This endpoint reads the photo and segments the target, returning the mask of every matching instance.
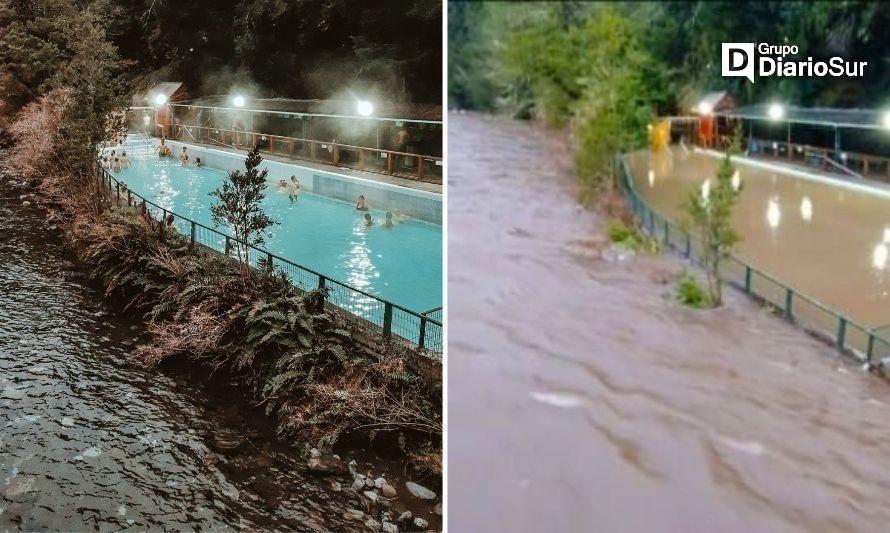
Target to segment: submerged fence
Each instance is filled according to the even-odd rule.
[[[115,178],[105,169],[97,164],[95,176],[97,183],[116,197],[119,203],[140,208],[157,223],[158,231],[161,236],[166,232],[176,232],[189,241],[192,250],[200,246],[230,256],[238,248],[245,251],[249,264],[256,266],[264,259],[267,265],[277,267],[286,272],[292,283],[305,290],[326,289],[328,302],[342,311],[341,315],[354,325],[377,334],[384,338],[398,337],[404,342],[440,358],[443,348],[443,326],[440,307],[437,313],[419,313],[336,280],[267,251],[236,240],[227,234],[172,212],[131,191],[126,185]]]
[[[878,333],[878,329],[865,326],[854,321],[849,317],[810,297],[797,291],[789,285],[735,257],[731,257],[721,262],[720,271],[721,278],[738,289],[777,310],[787,320],[801,327],[811,334],[836,346],[841,353],[851,356],[862,362],[880,361],[890,356],[890,339]],[[700,244],[683,228],[656,213],[637,191],[623,157],[617,156],[620,175],[620,184],[636,218],[647,233],[660,241],[667,247],[681,254],[697,264],[701,264],[703,254]]]

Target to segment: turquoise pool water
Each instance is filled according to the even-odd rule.
[[[274,182],[270,181],[263,207],[267,214],[281,223],[271,229],[272,236],[263,247],[269,251],[332,278],[420,313],[442,305],[442,226],[411,219],[397,222],[394,228],[383,228],[385,212],[371,209],[375,226],[364,227],[363,212],[356,211],[353,204],[301,191],[297,201],[291,205],[287,194],[277,192],[277,175]],[[178,160],[148,155],[134,155],[131,167],[112,174],[119,180],[124,182],[134,191],[168,210],[213,228],[209,208],[214,199],[208,195],[226,179],[226,172],[205,167],[181,166]],[[229,233],[226,228],[217,228]]]

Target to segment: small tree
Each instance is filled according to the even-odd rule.
[[[264,212],[260,205],[265,196],[266,181],[268,170],[259,171],[258,168],[262,160],[258,147],[254,147],[249,153],[245,161],[246,171],[236,170],[229,172],[227,181],[223,182],[222,187],[208,193],[219,199],[210,208],[214,224],[218,226],[226,224],[231,227],[235,237],[235,249],[240,262],[246,266],[248,246],[259,246],[265,243],[265,239],[269,234],[266,229],[278,223]]]
[[[729,257],[735,244],[741,239],[732,226],[731,219],[733,209],[737,202],[740,192],[740,184],[733,179],[736,171],[731,161],[731,153],[735,152],[738,143],[733,143],[733,147],[727,151],[717,170],[715,186],[711,187],[707,194],[697,188],[690,193],[686,208],[691,221],[691,228],[698,236],[702,245],[702,260],[707,279],[710,304],[715,307],[722,305],[722,281],[719,275],[721,262]]]

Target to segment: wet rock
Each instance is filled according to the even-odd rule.
[[[405,483],[405,485],[409,492],[414,496],[421,499],[430,500],[434,500],[436,497],[436,493],[418,484],[409,481]]]
[[[224,432],[226,433],[217,434],[213,436],[210,442],[211,447],[220,452],[233,452],[241,448],[244,444],[243,438],[232,432]]]
[[[61,425],[67,427],[72,427],[76,424],[75,423],[74,419],[70,417],[63,417],[60,422]]]
[[[139,330],[139,326],[137,325],[131,325],[129,329],[131,330],[129,331],[134,331],[134,332]]]
[[[442,504],[440,503],[438,503],[434,508],[433,512],[437,515],[440,516],[442,516]]]
[[[349,472],[352,476],[356,476],[357,472],[357,463],[355,460],[351,460],[348,464],[348,468]]]
[[[331,489],[335,492],[339,492],[343,489],[341,483],[334,481],[332,481],[330,485]]]
[[[378,477],[378,478],[374,480],[374,487],[380,489],[386,482],[386,480],[382,477]]]
[[[373,503],[377,503],[379,499],[379,495],[374,491],[366,491],[362,493],[365,497]]]
[[[360,510],[356,509],[349,509],[343,514],[344,518],[354,520],[361,520],[364,516],[364,512]]]
[[[382,531],[385,533],[399,533],[399,529],[397,525],[387,522],[383,522],[382,527]]]
[[[31,205],[31,202],[29,201],[24,201],[23,200],[22,205],[26,207]]]
[[[5,489],[4,494],[5,498],[10,499],[35,491],[36,478],[32,476],[22,476],[14,478],[9,482],[9,486]]]
[[[373,518],[369,518],[365,523],[365,526],[373,530],[379,530],[381,527],[381,523]]]
[[[384,483],[381,488],[381,491],[385,497],[390,498],[394,498],[397,496],[397,492],[395,488],[387,483]]]
[[[361,490],[365,485],[364,479],[360,477],[357,475],[354,480],[354,481],[352,485],[352,489],[357,490]]]
[[[406,521],[411,520],[413,516],[411,512],[412,511],[405,511],[398,517],[397,521],[402,522]]]
[[[311,472],[326,474],[342,472],[345,468],[342,461],[331,456],[319,456],[310,458],[307,464],[307,466]]]
[[[322,453],[317,449],[316,448],[312,448],[309,450],[309,454],[310,458],[317,458],[321,457]]]
[[[416,517],[413,522],[414,526],[419,529],[421,530],[425,530],[428,526],[428,522],[424,519],[420,517]]]
[[[368,488],[376,488],[375,486],[375,482],[369,477],[368,477],[365,479],[365,483]]]

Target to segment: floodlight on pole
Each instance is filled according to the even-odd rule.
[[[883,114],[882,121],[882,126],[886,129],[890,129],[890,109]]]
[[[164,105],[167,101],[167,96],[161,93],[159,93],[154,96],[153,100],[155,105],[159,107]]]
[[[358,114],[365,117],[370,116],[373,112],[373,106],[370,101],[364,100],[359,100],[357,103],[357,110]]]
[[[699,114],[705,116],[709,115],[713,112],[713,108],[711,104],[703,101],[698,105],[697,109]]]
[[[768,117],[772,120],[779,120],[783,118],[785,114],[785,110],[782,105],[777,103],[772,103],[768,108]]]
[[[238,108],[244,107],[245,103],[245,98],[239,95],[234,97],[232,101],[235,107],[240,107]]]

